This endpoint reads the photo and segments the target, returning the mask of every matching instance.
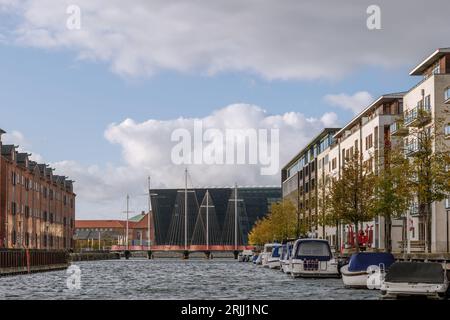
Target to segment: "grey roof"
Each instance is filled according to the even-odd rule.
[[[16,147],[15,145],[2,145],[1,147],[1,151],[2,155],[5,155],[10,156],[13,151],[15,151]]]

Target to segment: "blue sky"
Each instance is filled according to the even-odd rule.
[[[123,78],[109,71],[108,66],[102,63],[78,61],[73,53],[65,51],[56,51],[1,45],[0,78],[3,87],[0,92],[2,125],[5,131],[18,130],[23,133],[34,149],[50,162],[71,159],[87,164],[109,162],[120,163],[120,149],[105,139],[103,133],[109,124],[121,122],[128,117],[140,122],[149,119],[165,120],[180,117],[204,117],[214,110],[235,103],[243,102],[258,105],[266,109],[269,113],[276,114],[292,111],[303,112],[306,116],[317,117],[328,111],[336,111],[342,124],[353,116],[353,112],[329,106],[322,98],[328,94],[345,93],[352,94],[359,91],[368,91],[375,97],[383,93],[405,90],[417,80],[407,75],[411,66],[392,68],[361,68],[339,80],[266,80],[249,73],[233,73],[210,76],[188,73],[164,72],[153,76],[134,79]]]
[[[41,160],[52,164],[59,173],[76,180],[77,214],[80,218],[118,217],[124,208],[125,193],[133,195],[133,211],[144,210],[146,201],[142,196],[150,174],[156,187],[173,187],[182,184],[184,167],[170,163],[171,142],[170,134],[179,127],[192,130],[193,117],[221,130],[236,127],[280,129],[280,167],[325,126],[338,126],[344,124],[381,94],[407,90],[420,79],[408,76],[409,70],[439,47],[448,47],[450,1],[434,0],[435,10],[429,10],[429,3],[422,0],[379,0],[381,29],[370,30],[367,26],[368,10],[372,0],[314,1],[285,0],[282,6],[270,0],[218,0],[214,1],[152,0],[78,0],[80,29],[68,29],[70,0],[0,0],[0,127],[8,132],[4,140],[18,144]],[[280,175],[260,176],[258,165],[220,166],[203,164],[189,168],[198,185],[263,185],[280,183]]]

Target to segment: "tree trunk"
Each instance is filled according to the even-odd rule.
[[[386,252],[391,253],[392,251],[392,224],[391,215],[389,214],[388,213],[385,217],[385,248]]]
[[[340,234],[339,226],[339,222],[337,220],[336,225],[336,236],[335,251],[336,253],[340,253],[340,238],[339,234]]]
[[[357,221],[355,224],[355,242],[356,252],[358,253],[360,252],[359,241],[359,225]]]
[[[426,231],[426,252],[431,253],[432,236],[431,232],[432,228],[432,219],[431,215],[432,211],[431,208],[431,204],[426,204],[425,208],[426,216],[425,214],[426,222],[426,227],[425,225]]]

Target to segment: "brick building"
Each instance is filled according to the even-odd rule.
[[[0,146],[1,150],[0,163],[0,248],[21,248],[54,250],[69,249],[73,247],[73,238],[75,215],[75,194],[73,190],[73,181],[69,180],[63,176],[53,174],[53,169],[46,165],[30,160],[29,154],[19,152],[15,145],[3,145],[1,141],[1,134],[6,132],[0,131]]]
[[[108,249],[114,245],[125,245],[126,241],[126,220],[76,220],[75,225],[75,247],[81,250],[92,249],[96,250],[101,249]],[[129,219],[129,231],[128,238],[130,246],[145,246],[149,245],[148,236],[148,219],[150,214],[143,212],[142,213]],[[150,229],[151,233],[150,237],[151,242],[154,243],[155,235],[154,223],[152,218]]]

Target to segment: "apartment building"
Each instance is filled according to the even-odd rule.
[[[326,128],[321,132],[282,169],[282,194],[283,198],[291,201],[296,207],[299,213],[299,225],[303,226],[307,231],[318,234],[319,230],[319,208],[317,204],[318,190],[318,183],[319,175],[318,164],[322,165],[323,159],[318,157],[323,156],[333,143],[333,136],[340,128]]]
[[[403,93],[384,94],[367,107],[334,135],[335,144],[333,144],[328,152],[328,168],[324,169],[328,173],[329,177],[339,179],[341,172],[344,167],[346,160],[352,158],[355,153],[358,153],[366,170],[376,173],[383,165],[385,148],[388,144],[399,143],[398,139],[390,135],[390,126],[403,112]],[[384,235],[385,231],[384,219],[378,216],[375,220],[362,223],[358,228],[365,232],[368,239],[367,247],[385,249]],[[327,233],[324,238],[332,239],[339,239],[340,243],[340,248],[350,247],[349,233],[353,231],[353,226],[349,225],[341,225],[336,228],[329,228]]]
[[[437,50],[428,57],[411,71],[409,75],[422,77],[421,81],[404,95],[404,112],[403,117],[391,127],[391,134],[404,138],[405,154],[409,157],[414,157],[420,146],[417,133],[426,130],[433,130],[433,151],[450,152],[450,47]],[[449,243],[449,229],[450,199],[433,203],[431,207],[432,214],[431,247],[432,252],[450,252]],[[409,241],[409,246],[408,250],[419,251],[423,250],[426,235],[425,218],[419,214],[417,199],[408,211],[408,226],[407,237]]]
[[[282,169],[283,198],[292,200],[300,209],[304,208],[305,202],[310,201],[304,217],[311,219],[313,212],[320,214],[322,196],[328,191],[324,186],[333,178],[339,179],[346,160],[358,152],[366,170],[372,171],[376,174],[384,165],[385,150],[388,144],[399,144],[405,149],[405,156],[413,157],[419,146],[411,133],[413,128],[425,130],[432,126],[439,134],[433,144],[433,151],[440,147],[445,152],[450,152],[450,47],[437,50],[411,71],[410,75],[424,77],[419,83],[407,92],[387,94],[380,97],[354,118],[341,129],[330,131],[325,130]],[[403,217],[392,221],[392,251],[403,251],[408,242],[408,250],[424,251],[425,230],[423,217],[418,216],[417,203],[413,203]],[[444,201],[432,203],[432,252],[450,252],[450,198]],[[318,237],[328,239],[338,250],[351,247],[353,226],[340,224],[336,226],[319,226],[315,228]],[[359,227],[366,233],[367,247],[381,249],[385,249],[385,225],[383,217],[377,217],[372,221],[363,222]],[[311,147],[317,145],[318,139],[330,133],[328,147],[309,154]],[[310,204],[314,199],[310,193],[305,194],[305,185],[312,177],[318,182],[314,191],[316,203]],[[317,168],[313,175],[305,177],[305,172],[311,172],[311,167]],[[309,159],[304,161],[300,163],[300,159]],[[306,164],[307,169],[301,173]]]
[[[69,180],[63,176],[53,174],[53,169],[46,165],[30,160],[29,154],[19,152],[16,145],[4,145],[0,142],[1,151],[0,164],[0,248],[60,249],[69,249],[73,247],[73,238],[75,214],[75,195],[73,189],[73,181]]]

